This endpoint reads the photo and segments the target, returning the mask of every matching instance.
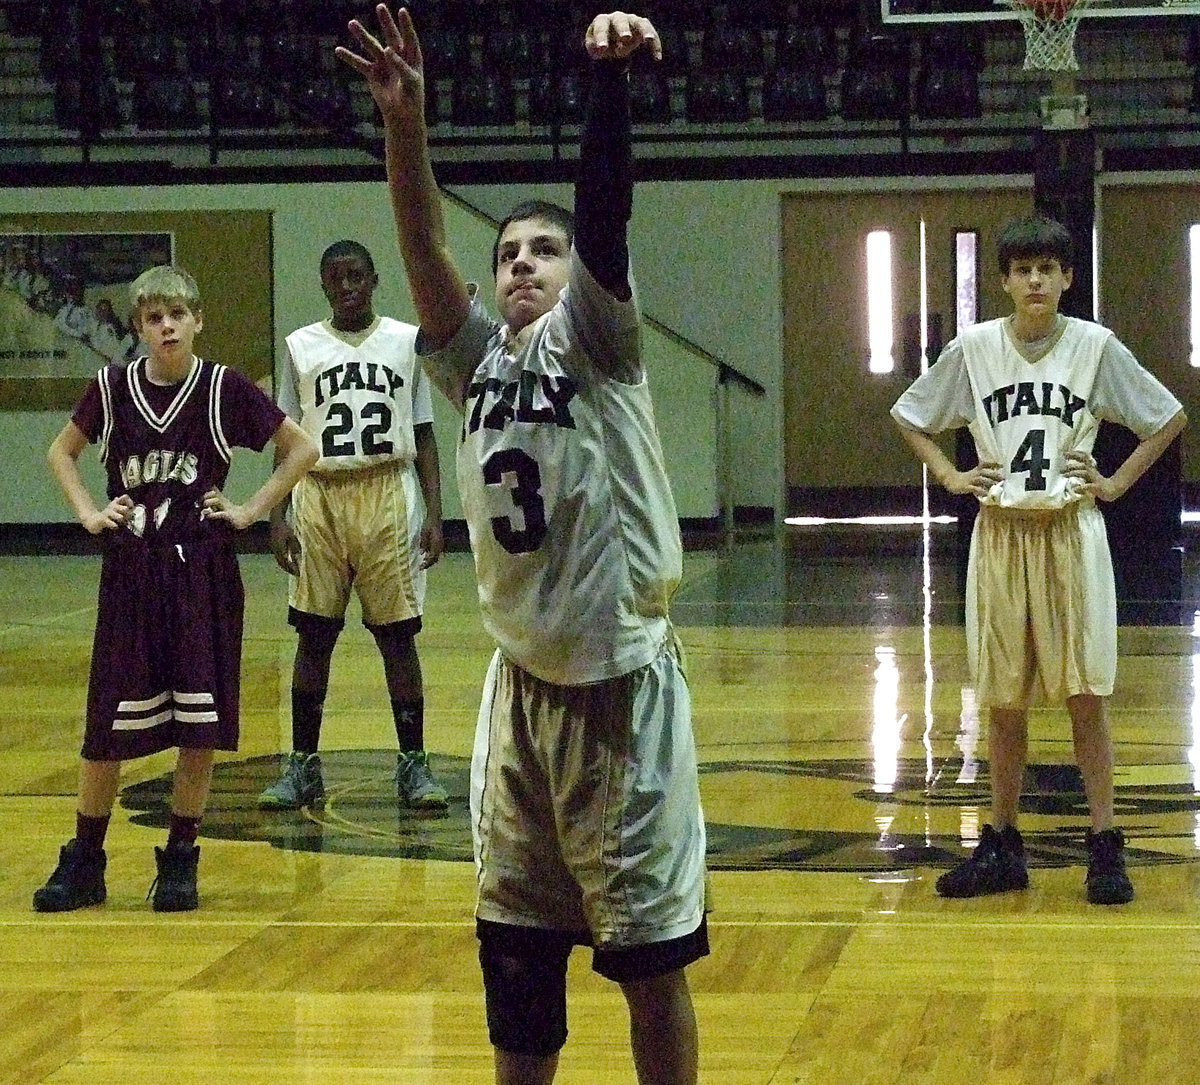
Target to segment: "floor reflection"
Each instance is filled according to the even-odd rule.
[[[857,625],[914,627],[929,624],[962,624],[965,571],[957,525],[934,522],[923,527],[919,522],[898,525],[836,522],[806,526],[787,526],[739,539],[734,545],[713,552],[706,569],[686,578],[672,605],[679,624],[759,626],[772,625],[817,626]],[[1200,597],[1200,559],[1183,548],[1182,580],[1168,575],[1144,598],[1119,598],[1119,621],[1124,625],[1191,625]]]

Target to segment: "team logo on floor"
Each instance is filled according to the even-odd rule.
[[[977,810],[980,823],[987,818],[988,790],[985,766],[964,773],[961,762],[898,761],[893,778],[882,790],[863,760],[772,761],[743,759],[702,763],[701,786],[706,795],[709,867],[714,870],[807,870],[882,873],[951,865],[964,855],[963,840],[944,828],[939,836],[920,829],[926,821],[945,827],[955,824],[954,810]],[[313,808],[280,811],[259,809],[257,795],[278,777],[279,759],[273,756],[217,763],[203,835],[215,839],[257,841],[292,850],[469,862],[472,856],[468,808],[469,759],[431,754],[431,766],[451,796],[449,811],[430,815],[399,806],[394,781],[395,753],[382,750],[338,750],[322,754],[327,799]],[[1138,843],[1126,851],[1133,865],[1185,862],[1193,855],[1200,800],[1191,778],[1180,779],[1180,765],[1143,766],[1145,783],[1117,786],[1117,820]],[[1080,866],[1086,859],[1082,840],[1088,817],[1080,777],[1074,766],[1034,765],[1027,771],[1022,794],[1022,826],[1031,867]],[[164,776],[124,788],[120,800],[138,825],[166,826],[171,777]],[[722,816],[722,809],[752,809],[768,789],[780,797],[762,808],[793,813],[796,826],[756,825]],[[841,828],[821,824],[834,811]]]

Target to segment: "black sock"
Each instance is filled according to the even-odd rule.
[[[190,847],[196,844],[201,817],[187,817],[171,811],[167,847]]]
[[[394,721],[399,748],[402,753],[424,749],[423,725],[423,698],[410,701],[391,700]]]
[[[314,753],[318,750],[325,695],[325,691],[316,692],[293,687],[291,694],[292,710],[292,746],[294,751],[309,754]]]
[[[77,812],[75,837],[86,851],[99,851],[103,849],[107,830],[110,820],[110,815],[94,816],[85,815]]]

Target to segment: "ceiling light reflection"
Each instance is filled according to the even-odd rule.
[[[902,725],[907,716],[898,716],[899,676],[895,648],[880,645],[875,650],[877,665],[874,672],[875,686],[873,701],[872,747],[874,762],[874,792],[879,793],[890,793],[894,791],[897,780]]]

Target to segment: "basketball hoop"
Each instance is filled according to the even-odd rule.
[[[1025,69],[1052,72],[1077,72],[1079,66],[1074,50],[1075,35],[1082,13],[1091,6],[1092,0],[1006,0],[1018,15],[1024,30],[1026,45]]]
[[[1026,45],[1025,70],[1047,72],[1053,77],[1050,93],[1042,97],[1040,102],[1043,128],[1051,130],[1079,129],[1089,125],[1089,105],[1086,95],[1077,92],[1074,75],[1080,69],[1074,48],[1077,27],[1084,12],[1092,6],[1093,0],[1005,0],[1019,16],[1024,32]]]

